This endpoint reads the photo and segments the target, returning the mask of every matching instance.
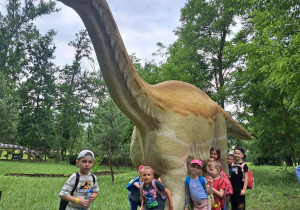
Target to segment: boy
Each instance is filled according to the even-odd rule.
[[[213,187],[212,191],[213,191],[214,200],[215,204],[213,205],[212,206],[212,210],[221,210],[222,207],[223,209],[224,203],[225,187],[225,183],[223,179],[223,178],[220,177],[220,174],[222,169],[222,165],[218,160],[214,160],[214,161],[209,163],[208,166],[208,174],[213,180]]]
[[[234,162],[234,155],[232,154],[228,154],[227,159],[227,161],[229,173],[228,177],[230,178],[231,170],[232,163]]]
[[[76,173],[72,174],[66,182],[61,191],[60,194],[61,199],[65,200],[69,202],[66,208],[68,210],[73,210],[83,208],[88,210],[90,205],[97,197],[97,193],[99,190],[97,182],[97,178],[94,175],[90,173],[90,171],[94,164],[94,153],[89,150],[84,150],[79,153],[76,163],[77,167],[79,167],[79,181],[72,196],[71,192],[75,185],[76,179]],[[94,191],[88,200],[85,199],[85,197],[88,193],[91,188]]]
[[[245,152],[243,148],[241,147],[236,147],[234,150],[234,157],[235,161],[232,165],[231,172],[231,178],[230,180],[232,184],[233,190],[233,195],[231,195],[231,202],[232,210],[240,210],[245,209],[245,197],[248,181],[248,168],[246,164],[245,164],[243,170],[242,168],[243,162],[243,158],[246,158]]]

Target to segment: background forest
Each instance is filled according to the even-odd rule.
[[[247,149],[247,160],[259,165],[265,164],[276,165],[297,165],[300,157],[300,47],[300,3],[295,0],[270,1],[264,0],[188,0],[181,10],[180,26],[174,31],[178,38],[173,44],[166,46],[162,43],[157,43],[157,50],[152,56],[161,56],[164,60],[158,63],[154,60],[143,63],[134,53],[130,57],[140,76],[148,83],[155,84],[168,80],[178,80],[190,83],[201,89],[227,111],[234,110],[229,113],[248,130],[257,136],[250,141],[243,141],[229,137],[228,142],[229,148],[239,144]],[[53,39],[57,34],[53,29],[42,35],[34,23],[36,18],[59,11],[54,1],[30,0],[5,0],[6,13],[0,13],[0,143],[16,144],[41,152],[45,156],[56,158],[57,162],[85,148],[92,149],[99,157],[107,159],[117,165],[126,165],[130,163],[129,150],[131,135],[134,125],[120,112],[111,99],[104,83],[96,58],[92,57],[93,49],[87,32],[83,30],[78,32],[75,40],[70,40],[69,45],[75,49],[73,63],[60,66],[54,63],[56,49]],[[242,27],[233,35],[232,30],[239,23]]]

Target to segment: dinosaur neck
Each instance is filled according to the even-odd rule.
[[[143,104],[147,103],[144,98],[144,95],[147,95],[147,87],[150,87],[139,76],[135,70],[130,60],[119,32],[116,24],[109,8],[105,0],[61,0],[63,3],[72,8],[79,14],[85,25],[94,47],[103,77],[108,88],[110,94],[114,101],[121,110],[138,126],[141,122],[148,125],[141,125],[141,127],[148,126],[153,126],[153,120],[146,120],[148,115],[142,110]]]

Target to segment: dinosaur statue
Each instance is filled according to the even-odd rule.
[[[43,161],[45,160],[34,150],[32,150],[28,148],[22,146],[9,144],[0,143],[0,149],[6,149],[21,150],[26,151],[28,152],[26,153],[31,155],[31,157],[35,158],[39,158]],[[0,158],[1,156],[1,151],[0,153]]]
[[[204,160],[209,158],[209,151],[212,146],[218,146],[221,150],[221,161],[226,167],[227,149],[227,135],[249,140],[251,135],[217,104],[208,97],[203,91],[188,83],[177,81],[169,81],[154,85],[147,84],[139,77],[130,60],[109,7],[105,0],[59,0],[74,9],[80,16],[85,25],[93,44],[104,79],[110,94],[116,104],[130,119],[135,125],[132,137],[130,152],[131,159],[135,167],[143,164],[151,166],[171,192],[175,209],[183,210],[185,197],[184,182],[187,172],[187,163],[194,158]]]

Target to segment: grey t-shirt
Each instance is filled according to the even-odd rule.
[[[98,184],[97,183],[97,179],[95,175],[95,184],[91,173],[87,174],[89,175],[80,175],[78,184],[74,192],[73,196],[78,198],[83,197],[88,193],[90,189],[93,189],[93,192],[98,192],[99,190]],[[72,190],[74,187],[76,179],[76,173],[75,173],[71,175],[64,185],[60,193],[60,195],[65,196],[70,195]],[[72,202],[69,202],[67,208],[66,206],[66,210],[77,210],[81,207],[79,205]],[[90,208],[86,209],[88,210]]]

